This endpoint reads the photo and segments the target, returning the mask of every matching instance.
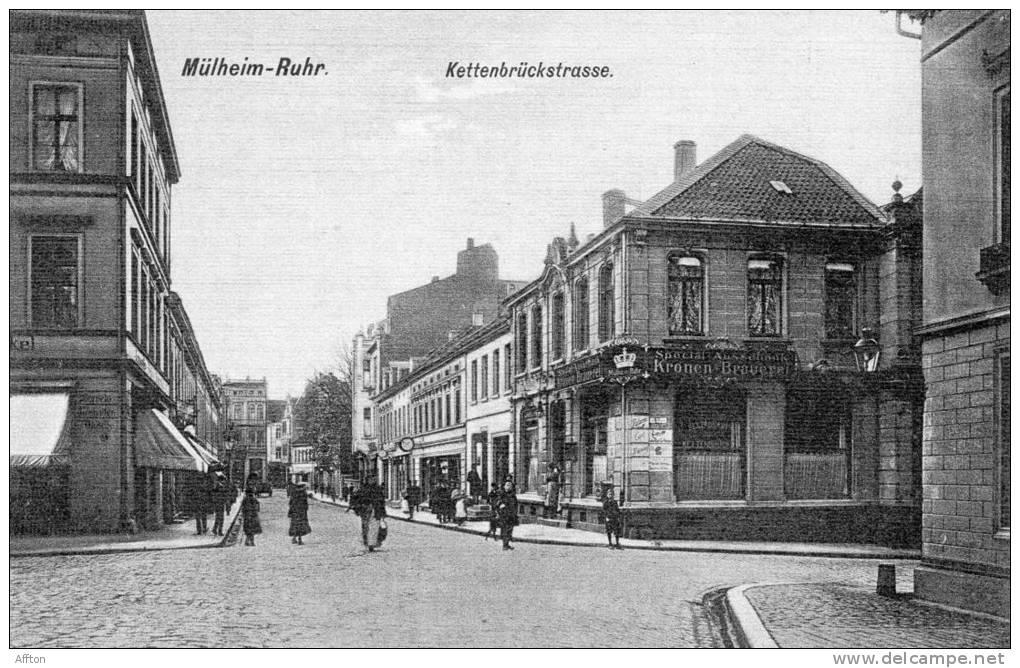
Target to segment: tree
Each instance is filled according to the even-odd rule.
[[[308,382],[295,407],[295,422],[297,442],[312,446],[317,469],[353,474],[354,466],[351,450],[351,389],[349,383],[333,372],[317,372]]]

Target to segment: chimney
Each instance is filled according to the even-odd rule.
[[[679,181],[696,167],[696,142],[689,140],[681,140],[674,145],[675,153],[675,182]]]
[[[602,194],[604,221],[604,227],[608,227],[617,220],[625,215],[625,210],[626,196],[624,191],[617,189],[611,189]]]
[[[438,275],[434,275],[431,279],[431,282],[437,282],[439,281],[439,277]]]
[[[474,238],[467,238],[467,249],[469,250],[474,248]]]

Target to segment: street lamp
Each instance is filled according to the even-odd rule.
[[[875,372],[878,368],[881,350],[879,343],[873,336],[873,332],[869,327],[862,330],[861,338],[853,345],[853,351],[858,371],[865,372]]]

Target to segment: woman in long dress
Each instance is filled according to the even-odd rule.
[[[242,525],[243,532],[245,536],[244,546],[255,546],[254,537],[262,532],[259,516],[259,503],[255,497],[254,492],[247,491],[241,505]]]
[[[304,485],[299,485],[293,492],[290,498],[288,516],[290,520],[289,534],[292,538],[292,543],[303,544],[302,537],[312,531],[308,519],[308,501],[307,490]]]

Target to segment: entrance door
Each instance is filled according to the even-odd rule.
[[[509,458],[509,435],[493,437],[493,481],[501,484],[510,473]]]

